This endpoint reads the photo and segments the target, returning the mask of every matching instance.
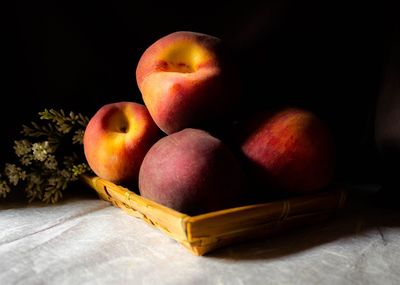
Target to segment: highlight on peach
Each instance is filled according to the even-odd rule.
[[[167,35],[157,40],[145,50],[138,62],[136,70],[136,80],[144,101],[152,117],[161,130],[168,134],[190,127],[205,128],[210,124],[215,124],[220,120],[225,120],[231,116],[233,110],[237,105],[239,97],[238,84],[232,58],[228,57],[228,53],[220,39],[206,34],[188,31],[179,31]]]

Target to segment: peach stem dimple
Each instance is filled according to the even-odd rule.
[[[122,126],[119,128],[119,132],[123,133],[127,133],[128,129],[128,127],[126,126]]]
[[[168,71],[173,72],[187,73],[191,73],[194,72],[193,68],[189,65],[183,62],[176,62],[178,63],[173,62],[169,62]]]

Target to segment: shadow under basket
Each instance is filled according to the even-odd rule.
[[[160,230],[168,236],[178,242],[195,255],[203,255],[217,248],[251,239],[267,237],[297,227],[325,220],[333,216],[339,209],[344,207],[346,200],[346,191],[337,187],[314,194],[270,202],[238,207],[192,216],[179,212],[142,197],[126,188],[122,187],[96,176],[82,176],[83,181],[97,192],[101,198],[122,209],[129,214],[141,219]]]

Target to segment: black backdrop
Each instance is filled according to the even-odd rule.
[[[217,5],[218,1],[188,1],[184,2],[158,1],[112,1],[73,5],[69,2],[54,1],[45,4],[38,1],[16,1],[5,11],[7,15],[4,61],[3,67],[7,75],[2,86],[3,110],[1,114],[2,141],[0,155],[1,160],[10,159],[12,154],[12,141],[16,138],[21,124],[29,121],[44,108],[60,108],[82,112],[90,116],[105,103],[128,100],[142,102],[135,80],[135,67],[143,50],[161,36],[177,30],[189,30],[212,34],[219,37],[229,45],[237,61],[242,80],[244,113],[283,104],[291,104],[311,109],[328,122],[334,133],[338,148],[338,176],[343,179],[367,183],[378,183],[382,178],[374,136],[376,102],[383,89],[385,70],[396,30],[396,8],[383,1],[342,3],[335,1],[227,1]],[[12,115],[7,115],[4,110],[10,111]]]

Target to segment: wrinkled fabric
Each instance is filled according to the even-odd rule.
[[[356,197],[350,206],[339,213],[333,219],[287,232],[274,237],[234,245],[214,251],[204,256],[194,256],[182,246],[150,225],[95,197],[75,197],[51,206],[39,203],[27,204],[6,204],[0,206],[0,284],[128,284],[241,284],[400,284],[400,215],[397,211],[376,207]]]

